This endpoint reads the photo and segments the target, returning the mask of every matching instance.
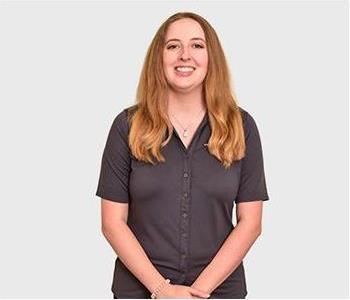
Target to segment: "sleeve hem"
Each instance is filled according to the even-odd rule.
[[[269,196],[265,196],[261,197],[262,196],[258,197],[260,196],[256,197],[252,197],[248,199],[244,199],[240,200],[241,199],[235,200],[235,203],[247,202],[260,201],[265,201],[270,200]]]
[[[124,203],[128,203],[129,201],[129,199],[124,196],[116,196],[108,193],[97,191],[95,195],[100,197],[102,199],[109,200],[115,202]]]

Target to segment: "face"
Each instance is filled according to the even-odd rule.
[[[168,28],[165,39],[165,44],[163,52],[163,66],[165,75],[170,88],[179,92],[188,92],[197,89],[202,89],[202,84],[207,72],[208,58],[205,36],[204,32],[199,23],[192,19],[187,18],[178,20],[172,23]],[[176,68],[181,66],[187,66],[187,68]]]

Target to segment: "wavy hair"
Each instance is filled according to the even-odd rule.
[[[162,54],[164,49],[166,32],[170,24],[180,19],[190,18],[198,22],[205,33],[208,55],[208,67],[206,76],[203,82],[203,93],[208,114],[211,133],[207,148],[210,154],[217,158],[225,168],[244,157],[245,149],[245,142],[242,115],[232,88],[230,74],[225,56],[216,32],[204,18],[194,13],[188,12],[180,12],[171,16],[159,27],[147,51],[137,88],[136,99],[136,104],[128,108],[128,119],[130,128],[128,141],[132,154],[136,159],[154,164],[153,157],[159,162],[164,162],[165,159],[161,152],[161,148],[169,142],[174,130],[167,114],[167,95],[168,85],[163,68]]]

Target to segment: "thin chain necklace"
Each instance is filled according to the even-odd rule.
[[[194,121],[190,123],[190,124],[185,127],[182,126],[182,125],[172,113],[170,113],[181,127],[182,127],[183,131],[182,137],[183,136],[185,139],[188,135],[188,132],[189,128],[194,122]],[[197,120],[197,118],[200,114],[202,112],[206,110],[201,110],[197,116],[196,116],[195,120]]]

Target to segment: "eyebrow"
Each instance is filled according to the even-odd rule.
[[[202,38],[198,37],[194,37],[194,38],[189,39],[192,40],[200,40],[204,42],[206,41]],[[173,39],[169,39],[165,44],[166,44],[171,41],[180,41],[182,40],[175,38],[171,38]]]

